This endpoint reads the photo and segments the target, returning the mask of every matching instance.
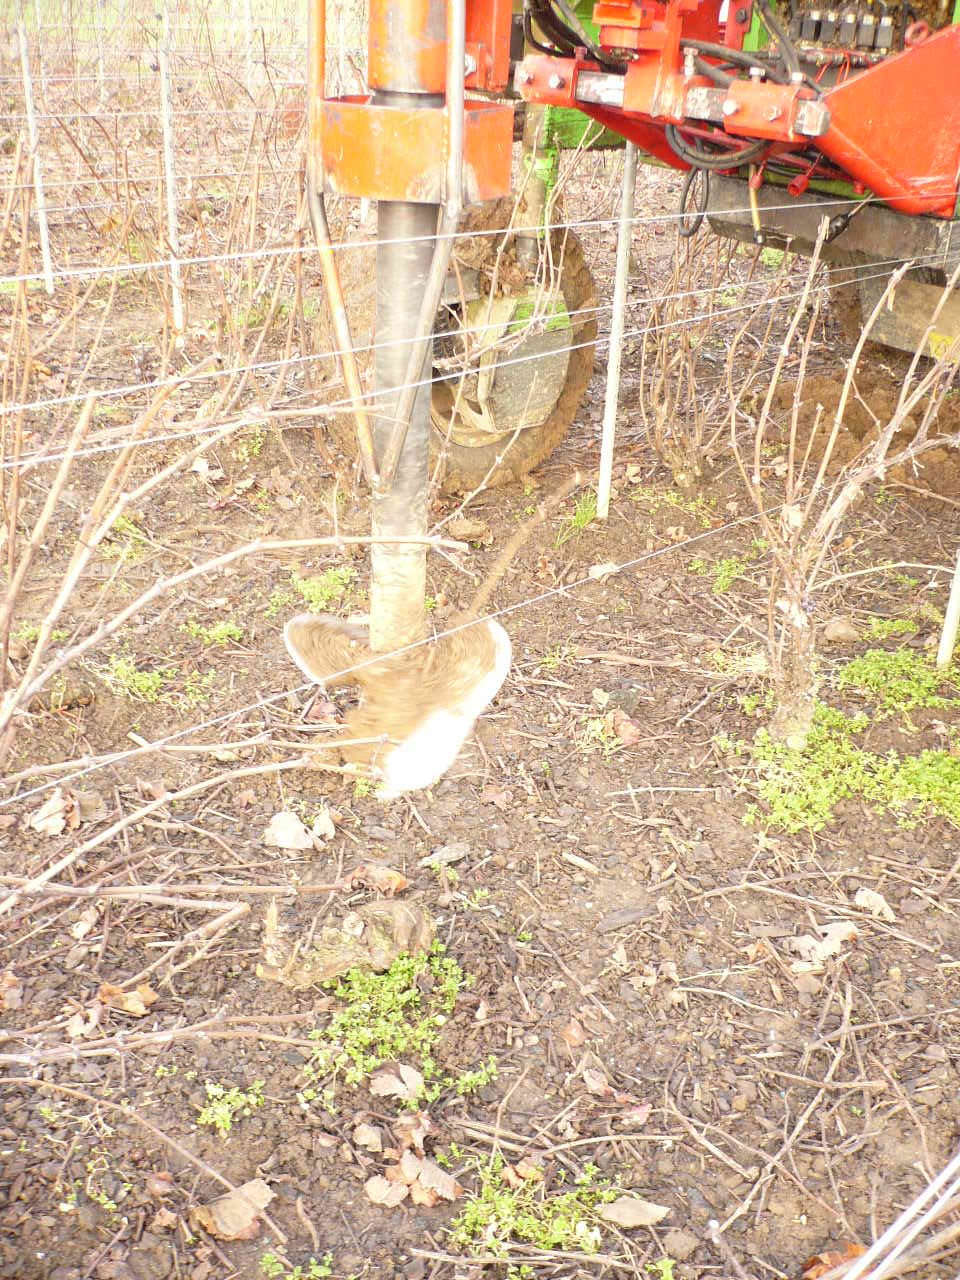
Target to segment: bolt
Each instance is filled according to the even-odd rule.
[[[777,106],[772,106],[767,113],[767,117],[770,122],[774,122],[782,117],[783,113],[781,108]]]
[[[736,113],[739,109],[739,104],[733,99],[729,98],[724,101],[722,108],[722,112],[725,117],[729,117]]]
[[[802,71],[795,71],[790,73],[790,80],[791,84],[802,84],[804,77]]]
[[[758,81],[763,79],[765,73],[763,68],[758,66],[753,66],[749,68],[749,75],[751,80]]]
[[[520,77],[520,79],[523,84],[528,85],[534,83],[535,79],[534,74],[528,71],[522,71]]]
[[[470,53],[466,53],[464,61],[464,75],[469,76],[475,73],[477,69],[477,61]]]
[[[558,90],[563,88],[566,82],[564,78],[558,74],[554,73],[548,78],[548,87],[553,90]]]

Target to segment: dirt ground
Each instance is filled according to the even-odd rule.
[[[67,678],[54,701],[35,704],[17,742],[0,813],[0,863],[8,887],[68,856],[58,892],[21,898],[4,920],[0,1207],[0,1275],[21,1280],[225,1280],[266,1275],[264,1255],[282,1256],[280,1275],[303,1276],[329,1253],[332,1275],[409,1280],[602,1275],[687,1280],[797,1278],[810,1255],[873,1239],[946,1162],[960,1138],[960,839],[942,818],[908,830],[850,800],[823,831],[788,835],[745,819],[756,776],[717,741],[751,738],[759,722],[743,700],[763,693],[768,574],[733,466],[721,456],[699,502],[678,498],[642,433],[637,338],[628,340],[612,515],[569,536],[572,500],[533,532],[493,597],[515,648],[510,678],[449,774],[429,792],[385,804],[345,779],[311,770],[244,775],[243,769],[293,759],[317,730],[311,698],[281,646],[281,624],[301,603],[293,580],[347,567],[329,607],[362,612],[367,574],[364,551],[252,556],[156,601]],[[304,1100],[305,1067],[336,1002],[320,987],[296,990],[257,975],[269,902],[284,902],[284,923],[301,939],[379,896],[371,888],[331,888],[357,865],[384,864],[410,881],[400,898],[430,915],[438,937],[470,978],[442,1029],[436,1061],[455,1076],[493,1058],[497,1074],[466,1098],[447,1086],[419,1110],[425,1154],[443,1157],[466,1192],[455,1204],[372,1204],[364,1184],[396,1163],[411,1109],[360,1084]],[[210,453],[211,472],[190,473],[151,498],[70,603],[70,626],[111,612],[156,579],[251,539],[366,531],[366,500],[351,471],[304,431],[269,428]],[[869,619],[921,618],[907,642],[920,651],[937,632],[928,605],[942,609],[956,546],[956,503],[929,494],[924,473],[862,501],[830,565],[836,576],[887,563],[895,568],[837,582],[810,601],[813,620],[848,619],[858,636],[822,651],[822,679],[867,646]],[[545,1192],[563,1191],[587,1171],[668,1210],[652,1227],[602,1227],[596,1254],[515,1244],[505,1262],[452,1245],[447,1231],[493,1155],[537,1165]],[[466,514],[487,526],[468,554],[430,559],[429,590],[438,627],[468,601],[511,532],[572,469],[597,466],[603,358],[573,432],[528,484],[479,494]],[[190,1210],[257,1177],[275,1194],[252,1239],[216,1239]],[[58,581],[91,463],[51,531],[21,619],[34,622]],[[308,822],[326,805],[336,830],[314,850],[281,853],[262,838],[274,813],[291,810]],[[262,1080],[264,1098],[224,1136],[198,1121],[208,1082],[247,1091]],[[795,965],[791,940],[851,920],[857,936],[818,966]],[[633,249],[653,288],[668,270],[674,239],[664,226],[641,225]],[[74,828],[51,834],[30,822],[58,782],[73,798]],[[611,208],[612,170],[599,163],[576,194],[582,210]],[[956,707],[914,723],[913,751],[956,734]],[[649,214],[673,206],[676,183],[645,170],[638,203]],[[612,265],[613,231],[602,226],[586,245],[603,289]],[[114,657],[164,676],[159,700],[145,702]],[[835,380],[843,352],[826,321],[817,355],[823,378]],[[141,821],[74,858],[76,848],[151,801]],[[110,763],[108,755],[182,731],[199,726],[164,749]],[[145,1008],[108,993],[136,979],[150,988]],[[84,888],[149,886],[153,895],[82,896]],[[924,1280],[956,1275],[957,1255],[926,1264]],[[875,915],[854,901],[862,888],[882,895],[889,914]],[[714,567],[737,556],[744,569],[719,591]],[[200,629],[233,624],[222,645],[205,644]],[[631,562],[629,570],[596,579],[590,567]],[[166,804],[163,796],[208,780],[209,788]],[[636,297],[627,329],[642,326],[645,303]],[[372,1125],[387,1153],[363,1142]],[[51,766],[91,758],[67,774]]]

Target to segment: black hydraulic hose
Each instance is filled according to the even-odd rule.
[[[768,150],[771,144],[768,140],[758,140],[733,151],[713,150],[698,147],[682,138],[676,126],[668,124],[665,128],[666,140],[675,154],[687,164],[695,168],[716,171],[735,169],[743,165],[755,162]]]
[[[555,46],[542,43],[534,33],[533,28],[534,19],[530,9],[526,9],[523,16],[524,30],[524,37],[527,44],[540,53],[550,56],[566,56],[571,51],[564,51]]]
[[[777,83],[788,83],[788,75],[781,71],[775,66],[754,54],[740,50],[732,49],[714,43],[684,38],[681,42],[681,48],[688,48],[705,57],[715,58],[725,64],[749,69],[760,68],[769,79]]]
[[[728,88],[734,81],[734,77],[724,71],[719,67],[697,56],[694,60],[694,67],[698,74],[705,76],[721,87]]]
[[[562,56],[574,56],[577,45],[576,35],[559,20],[549,4],[539,2],[535,0],[529,7],[534,20],[546,39],[553,43]]]
[[[781,57],[789,72],[792,80],[797,79],[813,90],[818,98],[822,96],[822,88],[816,80],[802,71],[798,53],[787,32],[776,15],[765,0],[757,0],[757,10],[762,21],[768,31],[777,41]]]
[[[623,63],[614,59],[596,44],[586,31],[577,15],[567,0],[548,0],[551,7],[556,6],[562,17],[564,26],[574,37],[576,43],[589,51],[598,64],[609,70],[623,70]]]
[[[703,223],[709,202],[710,170],[703,168],[691,167],[685,176],[681,191],[679,206],[678,234],[682,238],[691,238],[697,234]],[[687,202],[698,175],[701,180],[700,193],[692,218],[687,209]]]

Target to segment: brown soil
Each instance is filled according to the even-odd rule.
[[[316,739],[319,711],[281,648],[281,623],[301,606],[290,577],[350,567],[357,576],[335,609],[363,610],[366,561],[360,550],[251,557],[159,600],[68,677],[89,692],[23,719],[0,806],[0,866],[5,877],[34,876],[164,793],[218,779],[208,790],[160,805],[71,864],[44,893],[23,898],[3,917],[0,1274],[13,1280],[257,1280],[265,1252],[285,1253],[292,1267],[331,1252],[334,1275],[386,1280],[503,1278],[506,1268],[450,1256],[450,1207],[375,1207],[362,1184],[392,1162],[357,1142],[358,1121],[382,1128],[386,1148],[401,1141],[403,1108],[361,1086],[301,1103],[312,1032],[330,1017],[329,992],[291,989],[256,976],[269,886],[290,887],[283,899],[303,936],[377,894],[328,888],[360,863],[384,863],[410,878],[404,897],[432,915],[440,938],[473,979],[444,1027],[437,1062],[451,1076],[493,1055],[498,1076],[466,1100],[448,1088],[428,1106],[427,1153],[446,1153],[469,1195],[476,1189],[475,1159],[538,1160],[548,1190],[564,1190],[588,1165],[670,1211],[658,1227],[603,1231],[600,1259],[516,1248],[534,1280],[589,1275],[668,1276],[686,1280],[797,1278],[807,1256],[846,1240],[869,1242],[939,1170],[960,1139],[960,936],[956,831],[940,820],[907,831],[851,802],[822,833],[793,836],[743,824],[754,778],[718,750],[717,734],[749,739],[759,722],[739,700],[764,691],[748,660],[764,652],[769,584],[752,525],[726,526],[750,511],[724,458],[699,510],[681,506],[641,435],[636,334],[671,263],[672,235],[654,222],[639,224],[634,249],[646,272],[632,303],[611,519],[562,541],[571,506],[535,533],[494,596],[515,648],[509,681],[448,776],[429,793],[383,805],[342,779],[310,769],[240,778],[235,770],[292,759]],[[146,537],[132,555],[100,559],[69,605],[68,628],[95,625],[156,579],[255,537],[367,531],[367,500],[326,440],[274,425],[210,454],[222,476],[188,473],[147,500],[135,521]],[[490,544],[430,565],[436,624],[468,604],[478,581],[537,497],[597,459],[603,376],[595,378],[572,435],[527,484],[480,495],[468,512],[489,529]],[[836,575],[888,561],[951,565],[957,524],[949,503],[896,489],[891,502],[862,501],[830,566]],[[917,570],[841,580],[809,602],[813,619],[899,617],[944,605],[946,576]],[[34,623],[53,594],[104,461],[93,457],[77,468],[16,618]],[[258,1238],[219,1242],[191,1223],[190,1210],[223,1191],[216,1175],[237,1184],[261,1176],[276,1194]],[[157,360],[158,303],[147,287],[111,314],[115,340],[96,371],[104,386],[129,382],[133,359]],[[309,819],[327,803],[337,832],[318,853],[281,853],[262,842],[271,815],[292,808]],[[262,1079],[266,1101],[224,1138],[197,1123],[206,1081],[244,1088]],[[788,941],[830,921],[852,919],[859,937],[815,972],[797,972]],[[616,200],[614,165],[589,157],[569,198],[576,216],[610,217]],[[168,674],[160,702],[135,701],[103,679],[112,652]],[[57,781],[77,799],[78,828],[44,835],[29,823]],[[159,961],[147,979],[158,997],[140,1017],[103,1002],[102,983],[120,986]],[[955,742],[957,711],[916,721],[902,750]],[[678,179],[644,170],[637,203],[652,214],[676,206]],[[608,297],[614,232],[605,224],[588,241],[602,297]],[[839,350],[824,338],[815,397],[836,395]],[[736,555],[746,571],[721,593],[701,570]],[[166,441],[139,455],[131,483],[153,473],[180,445]],[[194,628],[230,621],[241,634],[222,647],[205,647]],[[895,918],[887,922],[853,905],[860,887],[883,894]],[[454,845],[458,878],[444,882],[423,860]],[[63,430],[37,413],[26,423],[29,448]],[[112,761],[110,755],[177,733],[169,749]],[[630,746],[603,736],[618,707],[629,719]],[[319,384],[293,380],[282,403],[314,402]],[[31,301],[38,331],[70,306]],[[229,920],[191,905],[224,901],[250,907]],[[957,1255],[924,1266],[924,1280],[956,1275]],[[214,339],[192,330],[182,359],[200,359]],[[23,497],[25,517],[37,511],[45,491],[32,477]],[[880,380],[860,391],[874,408],[892,392]],[[588,569],[612,562],[633,567],[600,581]],[[164,955],[214,918],[219,930]],[[312,258],[302,282],[308,298],[320,288]],[[130,896],[69,896],[96,887],[132,891]],[[826,648],[820,658],[827,687],[838,657]],[[726,1225],[723,1251],[709,1238],[712,1219]],[[135,895],[143,885],[164,886],[151,902]]]

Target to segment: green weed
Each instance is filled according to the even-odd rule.
[[[20,623],[12,634],[12,639],[24,645],[35,643],[39,637],[40,631],[39,625],[25,622]],[[50,641],[55,644],[66,640],[70,634],[69,628],[53,628],[50,634]]]
[[[878,640],[886,640],[894,637],[914,633],[917,629],[917,622],[904,618],[888,618],[872,617],[869,621],[868,628],[872,637]]]
[[[306,1264],[295,1266],[289,1271],[278,1256],[269,1252],[260,1257],[260,1269],[269,1280],[323,1280],[333,1274],[333,1254],[328,1252],[319,1262],[313,1255]]]
[[[159,702],[167,684],[175,678],[176,672],[170,668],[162,668],[149,670],[138,667],[128,653],[113,653],[109,658],[106,668],[101,670],[101,676],[112,692],[133,701],[153,703]]]
[[[517,1185],[517,1177],[506,1178],[503,1157],[497,1155],[473,1165],[480,1181],[476,1193],[469,1197],[450,1227],[450,1241],[455,1247],[471,1252],[482,1251],[504,1258],[511,1243],[527,1244],[545,1250],[566,1250],[592,1254],[600,1250],[601,1230],[595,1210],[600,1206],[616,1198],[617,1189],[607,1181],[599,1179],[597,1170],[589,1165],[572,1189],[554,1192],[546,1190],[540,1172],[535,1170]]]
[[[107,539],[101,545],[101,552],[104,558],[130,564],[140,561],[148,551],[148,541],[144,533],[135,522],[122,514],[114,521]]]
[[[319,575],[305,579],[294,573],[292,577],[293,586],[307,604],[308,612],[319,613],[342,601],[356,580],[356,571],[348,566],[330,567]]]
[[[774,271],[782,265],[785,255],[784,250],[771,247],[766,247],[761,250],[760,257],[760,261],[763,266]]]
[[[853,689],[868,695],[875,705],[877,717],[884,719],[899,713],[908,713],[914,709],[960,706],[960,698],[945,696],[944,689],[960,689],[960,672],[954,667],[941,671],[923,654],[911,649],[902,647],[892,651],[872,649],[845,665],[838,674],[838,688]]]
[[[581,731],[577,744],[580,751],[586,754],[598,752],[605,758],[609,757],[622,747],[622,741],[613,730],[605,717],[601,716],[587,718]]]
[[[556,538],[556,547],[560,547],[581,533],[596,519],[597,511],[597,496],[594,490],[586,490],[575,503],[573,514],[562,523]]]
[[[695,519],[702,528],[710,528],[713,524],[716,513],[716,500],[702,496],[686,497],[676,489],[657,490],[640,485],[630,493],[631,500],[644,503],[654,513],[666,507],[673,508]]]
[[[234,448],[233,453],[236,460],[242,463],[248,463],[260,456],[265,442],[265,435],[262,427],[258,425],[239,439]]]
[[[230,621],[222,621],[209,625],[204,625],[192,620],[183,625],[181,629],[194,638],[200,640],[205,647],[224,646],[232,642],[238,642],[242,640],[244,632],[242,627]]]
[[[205,1090],[208,1102],[198,1110],[198,1124],[214,1127],[222,1137],[227,1137],[235,1124],[242,1118],[248,1117],[264,1103],[264,1080],[255,1080],[249,1089],[243,1090],[235,1086],[228,1088],[214,1082],[205,1082]]]
[[[458,995],[471,980],[437,942],[428,953],[401,956],[381,975],[354,968],[341,978],[324,984],[342,1004],[325,1027],[309,1033],[317,1045],[303,1071],[310,1087],[300,1095],[308,1102],[316,1096],[315,1084],[340,1075],[347,1084],[359,1084],[384,1062],[402,1060],[414,1064],[427,1082],[437,1082],[432,1094],[436,1097],[445,1081],[439,1082],[434,1051],[442,1029],[454,1007]]]

